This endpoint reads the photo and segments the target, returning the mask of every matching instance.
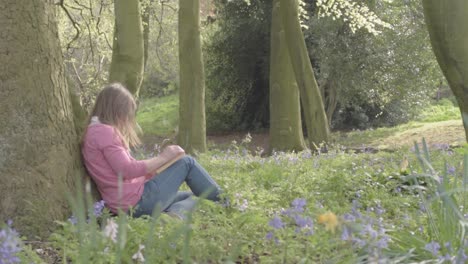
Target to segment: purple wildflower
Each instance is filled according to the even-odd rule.
[[[298,227],[302,229],[303,228],[311,228],[313,227],[313,223],[311,218],[307,217],[302,217],[298,215],[294,217],[295,222]]]
[[[285,215],[292,218],[293,216],[294,218],[294,214],[295,212],[293,210],[289,209],[283,209],[281,212],[281,214]]]
[[[425,249],[430,252],[435,256],[437,256],[439,252],[440,248],[440,244],[434,241],[431,242],[427,244],[426,243]]]
[[[268,232],[266,235],[266,239],[268,240],[272,240],[274,237],[274,236],[273,232]]]
[[[100,200],[102,201],[99,201],[95,203],[94,204],[94,215],[97,217],[101,216],[104,208],[105,207],[105,203],[104,200]]]
[[[452,252],[453,248],[452,247],[451,242],[446,242],[444,245],[445,248],[450,252]]]
[[[354,237],[352,240],[357,246],[361,248],[365,246],[366,245],[366,241],[365,240]]]
[[[448,150],[450,148],[449,144],[445,143],[435,143],[437,144],[433,144],[432,146],[434,149],[441,150]]]
[[[356,218],[354,215],[347,213],[343,215],[343,219],[346,221],[351,222],[355,222]]]
[[[301,198],[297,198],[295,199],[294,199],[292,203],[292,207],[297,211],[299,212],[303,212],[304,211],[304,207],[305,207],[307,203],[305,199]]]
[[[277,216],[275,216],[269,223],[270,226],[276,229],[280,229],[283,228],[284,224],[281,219]]]
[[[447,174],[452,175],[454,175],[456,170],[455,167],[448,164],[447,165]]]
[[[351,235],[349,229],[345,226],[344,226],[342,231],[341,238],[342,240],[346,241],[350,239],[351,237]]]
[[[362,232],[361,232],[364,236],[367,232],[372,239],[376,239],[378,234],[378,232],[373,228],[371,224],[366,224]]]
[[[20,244],[20,240],[18,234],[15,230],[11,228],[11,221],[8,221],[8,225],[0,231],[0,263],[10,264],[15,263],[20,263],[20,258],[16,255],[21,249]]]
[[[388,248],[388,244],[389,238],[388,236],[384,236],[382,237],[377,241],[376,246],[381,249],[385,249]]]

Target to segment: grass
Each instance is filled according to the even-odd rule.
[[[432,223],[420,210],[421,197],[435,192],[419,188],[414,189],[400,172],[400,163],[407,155],[411,176],[426,172],[418,164],[418,156],[406,150],[391,152],[352,154],[333,148],[327,154],[313,155],[309,152],[295,153],[278,153],[270,157],[252,156],[243,151],[243,146],[224,151],[213,151],[199,156],[198,160],[224,189],[231,202],[229,207],[202,200],[188,222],[179,222],[164,218],[116,219],[124,237],[114,242],[92,223],[86,223],[83,216],[79,217],[81,223],[76,226],[64,222],[52,237],[53,245],[60,249],[61,255],[66,256],[74,263],[130,263],[141,245],[146,245],[143,254],[148,263],[377,263],[376,260],[388,260],[383,263],[407,263],[411,260],[426,260],[435,258],[424,249],[433,239],[428,231]],[[463,160],[462,153],[429,147],[434,171],[441,172],[446,165],[455,168],[445,180],[455,185],[462,179],[463,169],[459,162]],[[418,240],[401,242],[401,237],[410,237],[412,232],[417,232]],[[397,230],[399,237],[390,237]],[[86,255],[80,254],[80,249],[86,250]],[[124,241],[125,246],[121,247],[118,241]],[[298,198],[303,206],[297,204]]]
[[[172,135],[176,132],[178,124],[178,94],[158,98],[157,97],[145,99],[141,101],[137,115],[137,121],[141,127],[145,135],[163,136],[168,136]]]
[[[422,111],[420,117],[413,121],[393,127],[386,127],[362,131],[342,132],[336,132],[332,133],[332,142],[349,147],[358,148],[363,146],[381,149],[394,149],[412,145],[414,141],[425,137],[429,144],[433,144],[446,143],[455,146],[461,145],[465,141],[463,128],[460,116],[459,110],[449,99],[443,99],[437,103],[426,108]],[[176,133],[178,120],[178,95],[171,95],[166,97],[143,99],[140,105],[137,117],[138,122],[142,128],[145,136],[171,137]]]
[[[463,259],[465,241],[458,231],[453,232],[446,228],[441,219],[447,219],[447,211],[440,207],[439,196],[446,201],[465,201],[466,193],[458,190],[457,186],[466,186],[468,175],[468,150],[461,148],[454,150],[445,145],[427,145],[420,150],[410,151],[410,145],[403,145],[391,152],[367,153],[346,153],[341,148],[331,147],[328,153],[313,155],[309,152],[293,153],[276,153],[268,158],[249,154],[247,142],[222,150],[213,150],[196,158],[223,188],[232,203],[227,208],[201,199],[196,212],[185,222],[178,222],[159,214],[151,218],[130,219],[121,214],[114,221],[120,231],[115,243],[106,233],[106,227],[98,227],[92,214],[87,223],[83,204],[73,203],[79,223],[60,222],[50,240],[63,258],[75,263],[140,263],[134,257],[138,252],[142,253],[147,263],[374,263],[381,259],[383,263],[407,263],[426,260],[436,260],[442,256],[433,254],[426,249],[428,245],[443,244],[448,241],[460,241],[452,244],[463,249],[451,252],[445,245],[440,252],[459,259]],[[177,95],[164,98],[144,100],[140,106],[138,120],[147,134],[162,135],[172,133],[176,123]],[[449,120],[433,123],[421,120],[396,127],[351,133],[340,142],[369,145],[373,142],[401,141],[419,128],[421,133],[442,123],[436,137],[442,137],[448,125],[459,121]],[[428,172],[433,179],[442,176],[444,187],[437,182],[426,183],[420,179],[413,185],[414,177],[425,177]],[[409,161],[404,166],[409,176],[401,174],[403,161]],[[465,208],[460,208],[459,216],[468,213]],[[436,217],[425,212],[441,212]],[[448,117],[443,111],[435,115]],[[106,224],[106,217],[98,220]],[[436,231],[445,236],[434,236]],[[435,210],[426,210],[433,205]],[[422,159],[424,167],[418,165]],[[455,186],[447,190],[444,186]],[[421,203],[426,208],[422,212]]]
[[[459,109],[448,100],[444,99],[437,104],[425,108],[417,119],[413,121],[393,127],[385,127],[363,131],[339,132],[332,133],[332,141],[350,147],[359,147],[363,146],[381,149],[394,149],[404,147],[409,145],[423,137],[426,138],[429,144],[436,144],[445,143],[454,146],[461,146],[465,141],[464,130],[460,115]]]

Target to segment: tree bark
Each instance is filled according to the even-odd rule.
[[[179,22],[178,26],[179,32],[179,62],[180,66],[179,109],[179,129],[177,138],[178,144],[184,148],[189,153],[194,153],[195,151],[202,152],[206,151],[206,131],[205,108],[205,93],[204,70],[201,47],[199,13],[199,0],[179,0]]]
[[[11,218],[22,235],[35,236],[33,235],[46,236],[52,225],[53,220],[63,220],[70,215],[65,194],[72,190],[76,180],[83,175],[79,146],[73,119],[73,113],[69,92],[64,75],[64,67],[58,37],[54,8],[48,1],[38,0],[22,1],[5,0],[0,2],[0,62],[0,135],[0,223]]]
[[[119,82],[125,85],[128,90],[138,98],[139,91],[143,77],[144,65],[144,52],[143,29],[142,25],[139,0],[114,0],[115,20],[113,45],[112,58],[109,80],[111,82]]]
[[[328,122],[328,126],[331,127],[333,115],[335,111],[338,104],[337,93],[336,83],[333,78],[334,78],[332,74],[320,88],[321,94],[324,101],[324,105]]]
[[[296,0],[281,0],[281,15],[287,41],[287,46],[296,79],[298,85],[306,123],[308,140],[311,148],[317,148],[321,143],[328,142],[329,132],[329,128],[320,91],[317,84],[309,57],[304,38],[301,28],[298,11],[298,5]]]
[[[432,47],[440,67],[446,78],[452,91],[455,96],[459,106],[464,126],[466,139],[468,142],[468,30],[465,25],[468,25],[468,1],[462,0],[443,1],[437,0],[423,0],[424,13],[427,26],[429,31]]]
[[[270,46],[271,44],[270,55],[270,140],[270,152],[274,150],[281,151],[300,151],[306,148],[302,131],[302,127],[300,107],[299,92],[290,59],[280,13],[280,0],[274,0],[273,3]]]
[[[153,1],[151,0],[152,1],[147,1],[147,3],[142,4],[142,16],[143,36],[144,56],[144,70],[146,67],[148,56],[148,49],[149,41],[150,27],[149,23],[150,23],[150,10]],[[140,3],[144,1],[145,0],[140,0]]]

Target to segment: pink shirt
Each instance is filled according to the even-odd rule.
[[[119,135],[112,126],[99,123],[92,123],[87,129],[82,148],[82,153],[85,165],[88,171],[95,182],[103,199],[112,212],[117,213],[118,207],[127,212],[129,207],[136,205],[141,198],[146,180],[147,168],[143,161],[139,161],[134,159],[124,145]],[[123,187],[121,198],[119,197],[118,184],[118,174],[123,178],[122,188]]]

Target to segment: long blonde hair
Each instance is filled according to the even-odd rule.
[[[131,93],[120,83],[112,83],[104,88],[99,94],[97,98],[93,109],[89,118],[96,115],[101,123],[113,126],[121,137],[124,143],[127,148],[139,145],[141,142],[137,134],[137,130],[140,130],[136,122],[136,115],[137,105],[135,100]]]

